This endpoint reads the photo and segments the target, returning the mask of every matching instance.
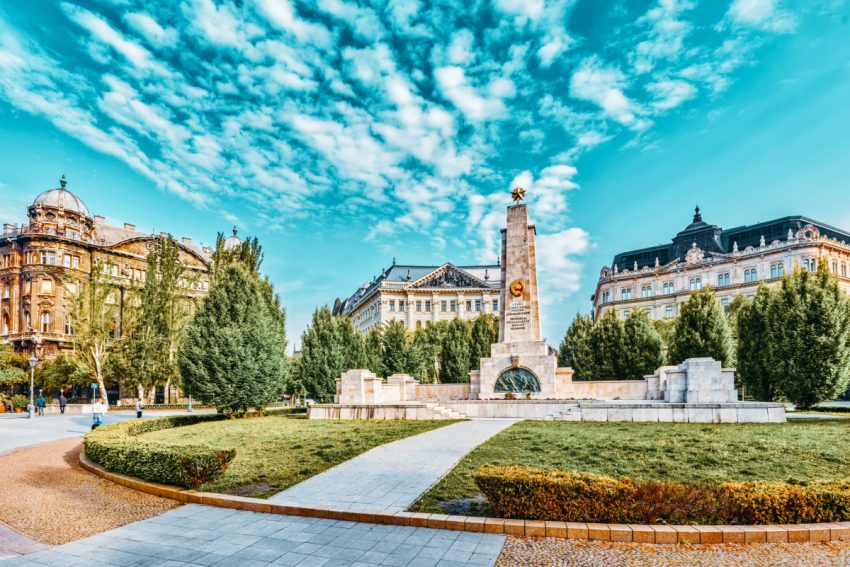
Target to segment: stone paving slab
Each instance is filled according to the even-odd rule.
[[[393,442],[373,449],[273,496],[269,500],[277,503],[342,510],[400,512],[409,508],[417,499],[446,474],[471,450],[517,421],[513,418],[464,421]]]
[[[392,566],[447,567],[473,566],[488,567],[495,565],[506,538],[500,535],[351,522],[240,511],[196,505],[187,505],[161,515],[88,538],[28,555],[3,561],[2,566],[72,566],[76,565],[173,567],[211,565],[218,567],[311,566],[357,567]]]
[[[0,523],[0,558],[7,557],[13,557],[43,550],[48,548],[48,546],[38,542],[34,541],[4,525]]]

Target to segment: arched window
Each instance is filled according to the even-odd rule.
[[[24,328],[23,330],[28,332],[31,328],[31,321],[30,312],[28,311],[24,311],[23,316],[24,324]]]
[[[41,328],[42,332],[47,333],[52,332],[52,318],[50,312],[43,312],[41,316]]]

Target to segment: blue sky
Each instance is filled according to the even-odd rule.
[[[537,226],[544,334],[556,344],[575,311],[588,311],[597,273],[618,251],[665,242],[690,221],[694,204],[700,203],[706,220],[729,227],[798,212],[850,229],[850,7],[847,0],[811,2],[780,0],[647,1],[543,0],[356,2],[338,0],[43,1],[0,4],[0,221],[22,222],[26,205],[63,174],[90,209],[116,223],[131,222],[146,231],[167,231],[208,243],[235,224],[242,234],[259,235],[266,251],[265,266],[289,310],[289,336],[297,341],[314,307],[345,296],[393,262],[419,264],[494,262],[510,187],[523,184]]]

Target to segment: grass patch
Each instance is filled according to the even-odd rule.
[[[270,416],[260,418],[227,420],[158,431],[141,435],[138,439],[142,441],[148,440],[171,445],[201,445],[219,449],[236,449],[236,455],[225,472],[214,480],[200,486],[199,490],[265,498],[377,446],[413,435],[438,428],[453,422],[449,421],[352,421],[308,420],[303,416]]]
[[[483,465],[508,466],[524,466],[648,480],[685,482],[706,481],[754,481],[759,480],[798,483],[820,480],[847,479],[850,475],[850,445],[846,441],[850,428],[847,420],[801,419],[782,424],[714,424],[549,422],[525,421],[515,424],[472,451],[442,480],[411,507],[412,511],[442,513],[456,502],[479,502],[482,496],[473,479],[474,472]],[[472,514],[487,512],[483,506],[473,506],[464,511]]]

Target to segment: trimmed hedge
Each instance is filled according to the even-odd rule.
[[[607,477],[594,474],[530,468],[485,466],[475,472],[475,481],[487,498],[491,510],[498,516],[506,518],[586,522],[655,524],[764,524],[844,521],[850,519],[850,483],[818,482],[803,486],[777,482],[684,483],[649,481]]]
[[[85,456],[108,470],[149,481],[189,488],[196,488],[222,474],[236,455],[236,450],[221,450],[203,446],[171,445],[138,439],[142,434],[165,429],[192,425],[203,422],[228,419],[225,414],[204,414],[185,416],[172,416],[160,418],[128,421],[98,428],[88,433],[84,439]],[[263,415],[284,415],[298,412],[286,408],[266,411]]]

